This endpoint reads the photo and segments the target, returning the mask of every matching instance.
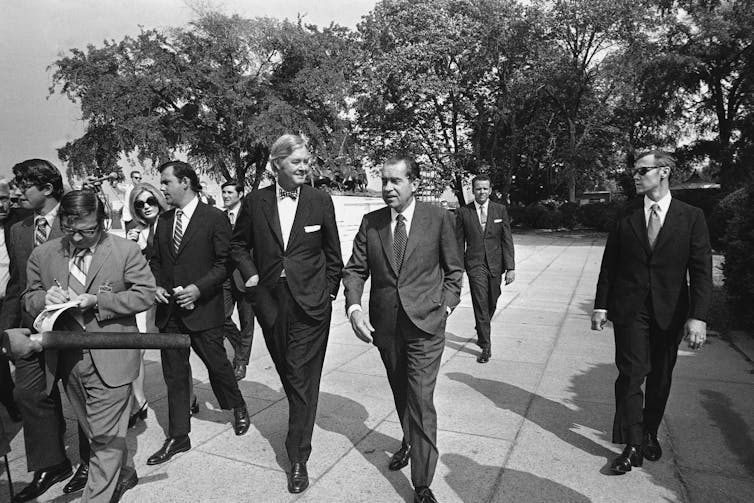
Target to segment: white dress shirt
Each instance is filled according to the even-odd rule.
[[[645,224],[648,229],[651,207],[654,203],[659,205],[658,215],[660,219],[661,226],[663,225],[670,205],[672,197],[670,192],[669,192],[658,201],[654,201],[645,195],[644,198],[644,207]]]
[[[225,210],[226,211],[226,215],[228,215],[230,221],[232,222],[231,225],[234,226],[237,221],[238,217],[238,214],[240,210],[241,204],[239,201],[237,204],[236,204],[232,207]],[[232,219],[231,217],[232,214]]]
[[[489,200],[490,199],[486,200],[484,204],[480,204],[475,200],[474,202],[476,209],[478,221],[479,221],[481,226],[482,219],[481,218],[482,214],[481,213],[483,207],[484,209],[486,217],[487,218],[489,218]]]
[[[182,214],[181,222],[182,224],[182,231],[184,235],[187,229],[192,216],[197,207],[199,201],[198,197],[194,196],[194,198],[183,208],[181,208]],[[175,232],[175,220],[178,218],[174,219],[173,236]],[[177,212],[176,215],[177,218]]]
[[[282,188],[276,181],[276,190],[275,194],[277,201],[277,205],[280,224],[284,247],[284,251],[287,247],[296,213],[299,199],[300,199],[300,188],[295,189],[298,196],[295,200],[288,197],[280,198],[279,193]]]
[[[5,297],[6,290],[9,279],[9,266],[10,262],[5,240],[5,230],[0,226],[0,299]]]

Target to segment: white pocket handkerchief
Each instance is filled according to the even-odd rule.
[[[494,219],[494,223],[501,223],[502,221],[502,219]]]
[[[305,226],[304,229],[306,233],[309,233],[318,231],[321,229],[321,225],[312,225],[308,226]]]

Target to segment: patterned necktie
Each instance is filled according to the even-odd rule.
[[[659,213],[660,206],[655,203],[650,208],[649,222],[648,223],[647,229],[649,245],[653,249],[657,239],[659,233],[661,228],[661,224],[660,220]]]
[[[175,224],[173,238],[173,246],[176,253],[178,252],[183,235],[182,219],[183,213],[181,209],[177,209],[175,213]]]
[[[85,260],[86,256],[89,251],[88,247],[83,249],[77,249],[74,254],[70,267],[69,284],[69,289],[71,290],[77,295],[85,292],[86,278],[87,270]]]
[[[396,270],[400,271],[402,264],[406,247],[407,238],[405,222],[405,218],[402,214],[398,214],[396,218],[396,224],[394,232],[394,238],[393,247]]]
[[[42,216],[38,216],[35,220],[34,247],[38,246],[44,243],[47,239],[49,226],[46,218]]]
[[[486,230],[487,214],[486,210],[486,206],[482,205],[480,209],[480,224],[482,228],[482,230]]]
[[[296,200],[298,196],[298,192],[296,191],[288,191],[281,188],[279,190],[279,198],[284,200],[287,196],[288,197],[295,201]]]

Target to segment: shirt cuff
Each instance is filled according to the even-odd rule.
[[[356,311],[362,311],[362,307],[358,304],[354,304],[350,306],[349,306],[347,310],[347,317],[350,319],[352,313]]]

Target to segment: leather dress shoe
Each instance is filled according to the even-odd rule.
[[[118,503],[126,491],[136,486],[138,482],[138,476],[134,470],[129,476],[125,478],[118,481],[114,492],[110,500],[110,503]]]
[[[414,503],[438,503],[432,492],[428,486],[423,486],[415,488],[414,499]]]
[[[87,482],[89,473],[89,464],[87,463],[81,462],[79,466],[73,476],[66,484],[63,489],[63,492],[67,494],[78,491],[84,488]]]
[[[610,466],[611,472],[618,474],[624,474],[631,471],[633,467],[641,467],[643,463],[643,456],[640,447],[628,444],[625,448],[621,455],[613,460]]]
[[[20,503],[32,500],[43,494],[53,485],[70,477],[73,471],[70,460],[66,459],[62,462],[45,470],[39,470],[35,472],[32,481],[12,498],[12,503]]]
[[[308,486],[309,482],[306,464],[302,462],[295,462],[292,466],[288,482],[288,491],[294,494],[303,492]]]
[[[234,431],[237,436],[244,435],[248,430],[250,426],[250,420],[247,408],[245,404],[240,406],[233,409],[234,419]]]
[[[491,357],[491,349],[489,348],[483,348],[481,353],[477,358],[477,362],[482,364],[485,363],[489,362],[489,361]]]
[[[199,407],[198,401],[196,396],[193,396],[192,401],[190,407],[190,413],[191,415],[195,415],[199,413],[200,408]]]
[[[237,381],[239,381],[245,378],[247,369],[247,365],[242,363],[237,363],[234,367],[234,375]]]
[[[145,421],[148,413],[148,402],[145,401],[143,405],[134,413],[129,417],[128,428],[132,428],[137,425],[138,421]]]
[[[161,448],[147,459],[147,465],[155,465],[163,463],[169,460],[176,454],[187,451],[191,449],[191,445],[189,435],[172,438],[167,438]]]
[[[644,458],[650,461],[656,461],[660,459],[662,455],[662,449],[657,438],[656,434],[645,433],[642,445],[642,451]]]
[[[392,457],[388,467],[390,471],[397,471],[403,468],[408,465],[410,457],[411,445],[404,440],[402,443],[401,447]]]

